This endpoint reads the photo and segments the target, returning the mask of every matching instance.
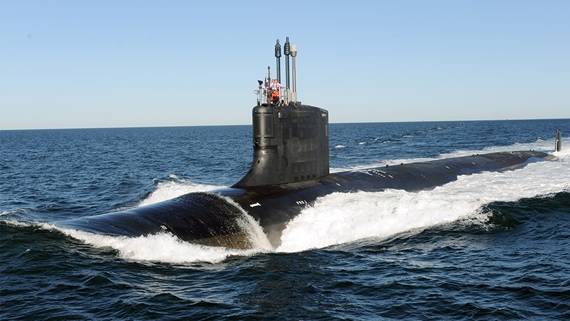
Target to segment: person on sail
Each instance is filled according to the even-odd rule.
[[[272,79],[270,84],[271,96],[271,102],[274,104],[278,104],[280,100],[280,92],[281,86],[277,80],[276,79]]]

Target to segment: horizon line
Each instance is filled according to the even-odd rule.
[[[221,124],[199,125],[167,125],[135,126],[121,126],[99,127],[70,127],[48,128],[28,128],[0,129],[0,131],[23,131],[46,130],[72,130],[95,129],[130,129],[153,128],[172,128],[195,127],[219,127],[242,126],[250,126],[253,124]],[[491,122],[508,121],[530,121],[553,120],[570,120],[570,118],[515,118],[513,119],[482,119],[460,120],[416,120],[394,121],[373,121],[351,122],[337,122],[329,123],[329,125],[340,124],[372,124],[395,123],[420,123],[465,122],[478,122],[487,121]]]

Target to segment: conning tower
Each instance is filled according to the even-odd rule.
[[[258,81],[258,103],[253,109],[253,161],[250,169],[246,175],[233,186],[243,188],[294,183],[315,180],[329,174],[328,115],[326,110],[312,106],[304,105],[297,101],[296,84],[296,69],[292,74],[293,80],[289,79],[289,61],[290,47],[294,48],[293,60],[298,54],[295,46],[290,44],[288,37],[285,44],[286,66],[286,86],[280,85],[280,59],[281,53],[279,40],[276,44],[275,54],[278,74],[276,79],[271,79],[270,70],[264,81]],[[294,88],[289,88],[292,81]]]

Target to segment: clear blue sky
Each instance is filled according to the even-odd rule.
[[[249,124],[256,80],[262,78],[268,64],[273,65],[274,40],[289,35],[298,48],[298,91],[302,102],[328,108],[333,122],[494,119],[570,118],[570,1],[460,1],[195,1],[14,1],[0,2],[0,129],[241,124]]]

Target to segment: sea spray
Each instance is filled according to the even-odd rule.
[[[243,250],[206,246],[184,242],[167,232],[137,237],[112,236],[95,234],[77,230],[60,228],[51,224],[39,223],[10,222],[19,226],[34,226],[45,229],[54,230],[97,247],[108,247],[117,251],[119,257],[129,260],[175,263],[207,262],[214,263],[222,261],[231,256],[247,256],[269,251],[284,252],[302,251],[367,238],[383,238],[407,231],[415,230],[420,231],[429,227],[475,216],[481,224],[485,221],[479,209],[484,205],[494,201],[509,201],[568,190],[570,179],[570,153],[564,151],[552,154],[558,158],[554,161],[532,163],[523,169],[501,173],[491,172],[460,177],[456,181],[429,191],[413,193],[397,190],[388,190],[381,192],[334,193],[320,198],[289,223],[283,233],[281,246],[272,250],[266,237],[258,223],[242,209],[243,215],[239,222],[250,238],[253,249]],[[154,192],[140,202],[139,206],[156,203],[192,192],[208,192],[221,186],[200,184],[178,179],[159,183]],[[458,151],[436,157],[444,158],[499,151],[533,149],[546,151],[552,148],[552,141],[539,140],[535,143],[486,148],[480,151]],[[388,162],[408,162],[432,159],[408,159],[404,160],[393,160]],[[225,199],[235,205],[233,201]]]
[[[220,188],[224,186],[211,185],[195,183],[189,180],[175,179],[177,180],[166,181],[158,183],[156,189],[151,193],[143,200],[138,204],[141,206],[152,204],[160,202],[180,196],[186,194],[194,192],[205,192]]]
[[[482,205],[496,201],[510,201],[568,190],[570,182],[570,163],[567,155],[558,154],[558,161],[551,161],[532,163],[523,169],[505,172],[489,172],[467,176],[461,176],[455,181],[428,191],[410,192],[399,190],[388,190],[376,192],[334,193],[317,199],[314,205],[306,208],[288,224],[282,235],[282,243],[276,251],[291,252],[323,247],[373,237],[386,237],[409,230],[427,228],[435,225],[447,223],[476,214]]]

